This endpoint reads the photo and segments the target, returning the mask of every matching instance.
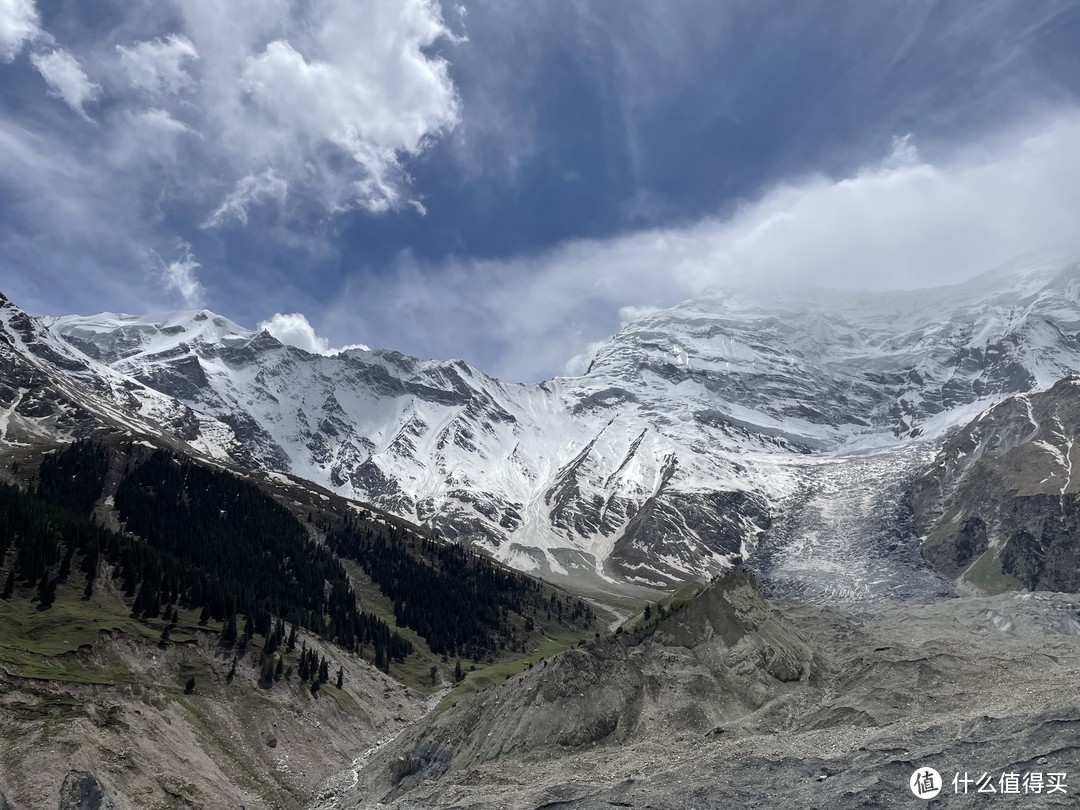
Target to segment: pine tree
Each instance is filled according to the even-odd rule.
[[[185,685],[185,694],[190,695],[194,693],[195,687],[195,679],[192,675],[188,680]]]
[[[245,622],[243,634],[245,644],[251,640],[255,633],[254,626],[251,615],[248,614]]]
[[[57,576],[57,582],[66,582],[70,574],[72,558],[74,553],[74,544],[69,543],[59,569]]]
[[[313,679],[310,689],[312,696],[317,698],[320,688],[321,684],[320,680],[316,678],[317,679]]]
[[[433,665],[430,669],[430,677],[431,685],[434,686],[436,685],[437,677],[437,666]]]
[[[231,647],[236,643],[237,637],[237,629],[235,614],[228,617],[222,632],[220,642],[222,646]]]
[[[38,609],[42,611],[46,610],[51,607],[55,600],[57,584],[55,579],[44,574],[39,584],[38,594],[39,602]]]
[[[16,576],[14,566],[6,579],[2,594],[2,598],[6,600],[10,599],[13,594],[15,586]]]
[[[275,665],[273,656],[269,655],[264,655],[261,659],[261,665],[259,683],[263,688],[270,688],[274,682],[274,675]]]
[[[204,605],[200,614],[198,622],[198,626],[205,627],[210,619],[210,611],[208,605]]]
[[[288,639],[287,648],[289,652],[294,651],[297,639],[296,626],[294,622],[291,627]]]
[[[459,659],[456,664],[454,674],[455,682],[459,682],[463,680],[465,676],[461,665],[461,661]]]
[[[343,667],[339,667],[339,670],[337,674],[336,686],[339,690],[343,688]]]
[[[166,625],[162,631],[159,641],[159,647],[164,649],[168,646],[170,639],[170,625]]]
[[[284,673],[284,663],[283,656],[278,656],[277,663],[274,674],[274,680],[279,682],[282,678]]]

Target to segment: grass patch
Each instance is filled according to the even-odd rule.
[[[1010,591],[1021,591],[1026,590],[1021,582],[1011,575],[1003,571],[1001,563],[995,549],[987,549],[962,575],[962,579],[988,593],[994,595]]]
[[[11,600],[0,600],[0,666],[11,675],[23,678],[92,684],[132,683],[135,679],[125,667],[101,661],[88,662],[83,658],[103,632],[114,635],[123,635],[156,643],[166,623],[162,620],[143,621],[131,618],[128,608],[119,595],[98,589],[89,600],[82,600],[82,587],[72,583],[59,587],[54,605],[44,611],[38,610],[33,589],[19,587]],[[180,610],[178,626],[172,631],[171,639],[176,643],[193,640],[198,630],[196,612]],[[82,576],[74,576],[75,580],[81,584]]]
[[[477,664],[475,670],[466,672],[466,676],[440,703],[437,712],[445,711],[471,695],[483,691],[504,681],[509,676],[516,675],[527,669],[529,664],[535,665],[540,661],[577,646],[580,641],[594,638],[596,630],[568,630],[546,637],[530,656],[497,661],[493,664]],[[468,669],[472,664],[467,661],[462,661],[463,668]]]

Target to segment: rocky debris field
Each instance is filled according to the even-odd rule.
[[[966,808],[982,797],[954,793],[953,776],[1066,772],[1076,783],[1065,791],[999,799],[1013,807],[1076,807],[1080,790],[1080,598],[1053,594],[1017,594],[949,599],[923,605],[768,606],[750,575],[739,573],[713,584],[702,596],[648,631],[605,637],[552,660],[415,726],[371,758],[350,788],[335,798],[339,807],[408,810],[448,808],[643,808],[888,808],[925,806],[907,787],[914,770],[929,766],[941,772],[947,788],[927,806]]]

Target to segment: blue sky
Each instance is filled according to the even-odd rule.
[[[580,371],[594,346],[635,313],[748,279],[854,287],[912,287],[960,280],[1028,251],[1073,240],[1080,199],[1080,2],[865,0],[570,0],[539,2],[400,0],[94,0],[0,0],[0,289],[33,313],[153,312],[203,305],[251,327],[263,321],[293,341],[314,349],[361,342],[429,357],[461,357],[501,377],[526,380]]]

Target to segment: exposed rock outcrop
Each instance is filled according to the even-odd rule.
[[[981,415],[944,446],[931,469],[915,482],[913,497],[917,527],[924,540],[922,554],[944,574],[991,593],[1009,588],[1080,592],[1080,377],[1071,377],[1042,393],[1012,397]]]

